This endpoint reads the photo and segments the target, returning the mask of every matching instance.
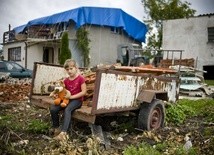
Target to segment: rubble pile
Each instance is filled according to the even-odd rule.
[[[28,100],[30,94],[31,86],[31,79],[26,79],[18,80],[20,79],[9,78],[9,79],[0,84],[0,102],[10,102],[15,101]]]

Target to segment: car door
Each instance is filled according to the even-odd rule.
[[[16,78],[22,78],[27,77],[24,71],[24,68],[23,68],[17,64],[13,62],[5,62],[7,70],[10,74],[11,77]]]
[[[6,72],[6,67],[4,63],[5,62],[1,62],[0,60],[0,72]]]

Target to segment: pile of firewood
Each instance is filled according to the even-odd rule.
[[[84,76],[86,81],[85,80],[87,87],[87,92],[84,98],[84,100],[83,104],[86,105],[91,106],[93,96],[95,87],[96,73],[91,71],[87,72],[84,72],[83,75]]]

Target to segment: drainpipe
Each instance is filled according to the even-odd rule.
[[[27,42],[25,40],[24,44],[25,42],[25,69],[27,69]]]

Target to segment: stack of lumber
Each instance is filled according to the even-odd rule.
[[[170,59],[165,59],[160,61],[160,66],[162,67],[169,68],[169,66],[175,65],[179,65],[180,64],[182,66],[194,67],[194,64],[195,62],[193,58],[189,59],[185,59],[177,60],[179,59],[174,60]]]
[[[114,66],[114,69],[117,70],[130,72],[139,73],[151,73],[159,75],[162,74],[173,74],[177,73],[177,71],[172,69],[166,68],[157,68],[150,65],[147,65],[143,66],[136,67],[130,66]]]
[[[97,73],[93,72],[89,71],[91,72],[84,72],[83,75],[84,76],[86,81],[85,80],[87,88],[87,92],[84,98],[84,100],[83,104],[86,105],[91,106],[94,92],[95,86],[96,74]]]

